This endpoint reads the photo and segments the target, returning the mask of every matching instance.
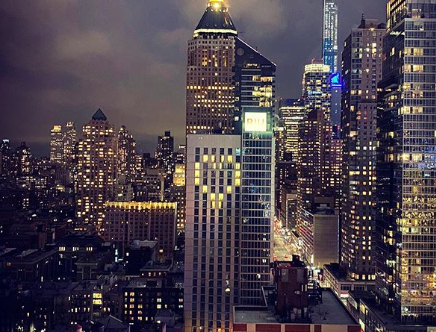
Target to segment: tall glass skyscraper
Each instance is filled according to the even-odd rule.
[[[233,79],[235,84],[235,115],[241,114],[243,107],[249,108],[252,107],[273,107],[275,98],[275,81],[276,65],[255,49],[239,38],[235,38],[235,74]]]
[[[273,119],[272,108],[260,108],[244,108],[242,115],[242,180],[241,197],[242,205],[241,216],[240,261],[240,274],[241,280],[240,305],[261,305],[263,301],[261,288],[270,284],[270,263],[273,241],[274,201],[275,194],[274,190],[275,168],[274,156],[275,152],[273,128]]]
[[[338,70],[338,6],[335,0],[324,0],[323,17],[323,54],[324,64],[329,65],[331,73],[336,73]]]
[[[380,302],[385,304],[386,309],[402,319],[402,323],[415,322],[426,325],[436,323],[436,125],[436,77],[435,73],[436,55],[436,0],[389,0],[387,6],[387,31],[383,48],[384,58],[383,71],[378,119],[377,204],[376,224],[377,237],[376,288]]]
[[[329,66],[331,75],[330,83],[332,89],[331,94],[331,121],[333,126],[340,127],[341,123],[341,93],[342,87],[338,65],[338,6],[335,0],[324,0],[323,15],[323,36],[322,55],[324,64]],[[336,131],[340,134],[340,129]]]

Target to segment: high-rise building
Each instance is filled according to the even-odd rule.
[[[377,153],[377,187],[376,232],[377,239],[376,258],[376,289],[379,302],[385,305],[386,309],[400,318],[403,323],[418,323],[422,325],[436,325],[436,280],[435,276],[436,256],[436,173],[435,168],[436,152],[435,77],[436,47],[436,0],[388,0],[387,5],[387,32],[384,39],[383,54],[384,59],[382,79],[380,87],[377,129],[378,148]]]
[[[270,279],[270,259],[272,255],[274,214],[275,210],[275,193],[274,189],[275,171],[275,153],[272,108],[244,108],[241,121],[242,127],[241,143],[242,169],[241,205],[240,252],[240,305],[260,305],[262,301],[262,287],[268,286]]]
[[[303,120],[306,113],[305,102],[301,99],[288,99],[281,101],[279,107],[280,118],[283,122],[283,124],[285,131],[285,152],[290,155],[291,160],[295,162],[298,160],[298,151],[299,127],[302,120]]]
[[[77,142],[77,132],[75,126],[73,122],[67,122],[65,126],[65,130],[63,136],[63,158],[64,163],[69,164],[71,164],[74,159],[75,158],[74,153],[75,146]]]
[[[347,268],[349,277],[357,281],[373,281],[375,277],[373,254],[375,223],[374,209],[375,205],[376,155],[377,89],[382,73],[382,39],[386,30],[384,24],[380,24],[378,20],[362,19],[360,26],[352,30],[350,34],[345,41],[342,57],[344,85],[343,98],[342,130],[343,148],[343,188],[342,221],[342,265]]]
[[[52,128],[51,132],[50,149],[50,161],[56,163],[61,164],[63,161],[63,137],[62,126],[60,125],[56,125]]]
[[[242,108],[257,107],[274,107],[275,93],[275,79],[276,65],[252,47],[237,37],[235,39],[235,71],[233,80],[235,85],[235,111],[237,116],[242,112]]]
[[[114,126],[110,124],[103,112],[99,109],[93,116],[90,122],[83,126],[83,138],[79,141],[78,145],[76,186],[76,204],[77,216],[81,222],[88,224],[92,224],[100,229],[103,221],[105,202],[114,200],[114,194],[117,177],[117,138]]]
[[[341,92],[342,86],[340,73],[338,73],[338,6],[336,0],[324,0],[323,15],[323,36],[322,55],[324,63],[325,64],[330,66],[331,80],[331,121],[333,126],[340,126],[341,120]]]
[[[186,113],[186,127],[187,133],[195,133],[219,131],[227,134],[233,131],[234,98],[233,69],[235,63],[235,39],[237,32],[223,0],[209,0],[207,8],[194,32],[193,39],[189,41],[188,52],[187,82]]]
[[[33,158],[30,149],[26,144],[26,142],[22,142],[15,152],[15,170],[17,174],[17,175],[21,176],[22,175],[27,175],[31,174],[33,169],[32,160]]]
[[[323,56],[324,64],[330,66],[331,73],[336,73],[338,70],[338,6],[335,0],[324,0],[323,15]]]
[[[174,202],[177,202],[177,231],[181,232],[185,230],[186,210],[186,200],[185,196],[186,186],[185,174],[186,176],[185,164],[175,164],[175,170],[173,178],[173,185],[171,189],[171,197]]]
[[[236,126],[241,134],[236,135],[188,135],[187,146],[186,193],[185,292],[185,331],[196,329],[228,329],[232,320],[232,308],[234,304],[255,305],[262,303],[262,287],[270,284],[270,263],[272,247],[272,230],[274,211],[274,157],[273,120],[271,108],[244,108],[239,122]]]
[[[232,329],[233,304],[255,305],[262,302],[261,288],[270,284],[270,264],[272,245],[272,230],[274,210],[274,166],[273,111],[275,87],[275,64],[237,37],[237,33],[223,0],[209,0],[209,5],[189,45],[187,109],[186,211],[185,258],[185,332],[208,330],[228,332]]]
[[[299,127],[298,160],[297,166],[298,170],[297,199],[298,218],[301,217],[303,210],[312,210],[315,197],[320,196],[332,196],[331,179],[331,152],[332,128],[330,120],[330,113],[331,93],[329,81],[330,73],[330,66],[314,62],[312,64],[306,65],[303,80],[303,97],[306,110],[306,114]]]
[[[13,173],[13,156],[11,148],[10,141],[7,139],[3,139],[0,146],[0,175],[3,176],[11,176]]]
[[[174,151],[174,137],[172,136],[170,131],[166,131],[163,136],[158,136],[158,142],[155,157],[157,161],[159,167],[163,170],[165,178],[165,190],[169,189],[171,185],[173,180],[174,166],[175,165],[173,157]]]
[[[312,63],[305,66],[303,78],[303,99],[307,113],[319,109],[323,110],[327,117],[329,118],[330,114],[331,98],[330,73],[330,66],[323,64],[317,60],[313,60]]]
[[[118,177],[123,176],[127,183],[131,183],[134,179],[136,175],[137,171],[137,163],[136,142],[133,137],[133,135],[129,132],[125,126],[121,126],[121,127],[118,133]]]
[[[232,307],[239,302],[240,292],[240,248],[239,243],[241,239],[241,137],[237,135],[206,135],[194,134],[187,136],[186,203],[185,252],[185,279],[184,283],[185,291],[184,309],[185,331],[230,331],[232,319]]]

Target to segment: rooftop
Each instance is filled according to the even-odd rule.
[[[237,31],[235,26],[230,16],[227,8],[223,0],[209,0],[208,6],[199,23],[196,28],[194,34],[194,38],[201,34],[228,34],[237,35]]]
[[[331,290],[324,290],[322,293],[322,298],[323,300],[321,304],[309,306],[309,311],[311,315],[312,324],[333,325],[355,325],[357,324],[352,317],[346,310],[342,303],[340,303]],[[254,307],[250,308],[244,307],[235,307],[235,324],[264,324],[279,323],[273,312],[266,307]]]
[[[98,109],[94,115],[93,114],[92,120],[108,121],[107,120],[107,118],[101,109]]]

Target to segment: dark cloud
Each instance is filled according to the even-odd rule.
[[[79,127],[91,117],[96,108],[101,107],[113,123],[126,125],[147,150],[147,145],[154,144],[154,137],[169,129],[182,141],[184,130],[186,44],[205,8],[207,0],[55,0],[1,0],[0,5],[0,104],[1,115],[0,136],[40,145],[49,140],[49,131],[53,124],[74,120]],[[322,0],[228,0],[233,18],[244,40],[256,47],[278,65],[278,95],[284,97],[297,97],[300,93],[300,85],[303,65],[321,54]],[[353,26],[357,26],[363,13],[369,18],[384,19],[385,4],[382,0],[340,0],[340,41],[344,39]]]

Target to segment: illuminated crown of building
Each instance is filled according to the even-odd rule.
[[[207,8],[202,18],[196,28],[194,32],[194,38],[202,34],[226,34],[237,35],[237,31],[233,22],[229,14],[228,9],[224,0],[209,0]]]

